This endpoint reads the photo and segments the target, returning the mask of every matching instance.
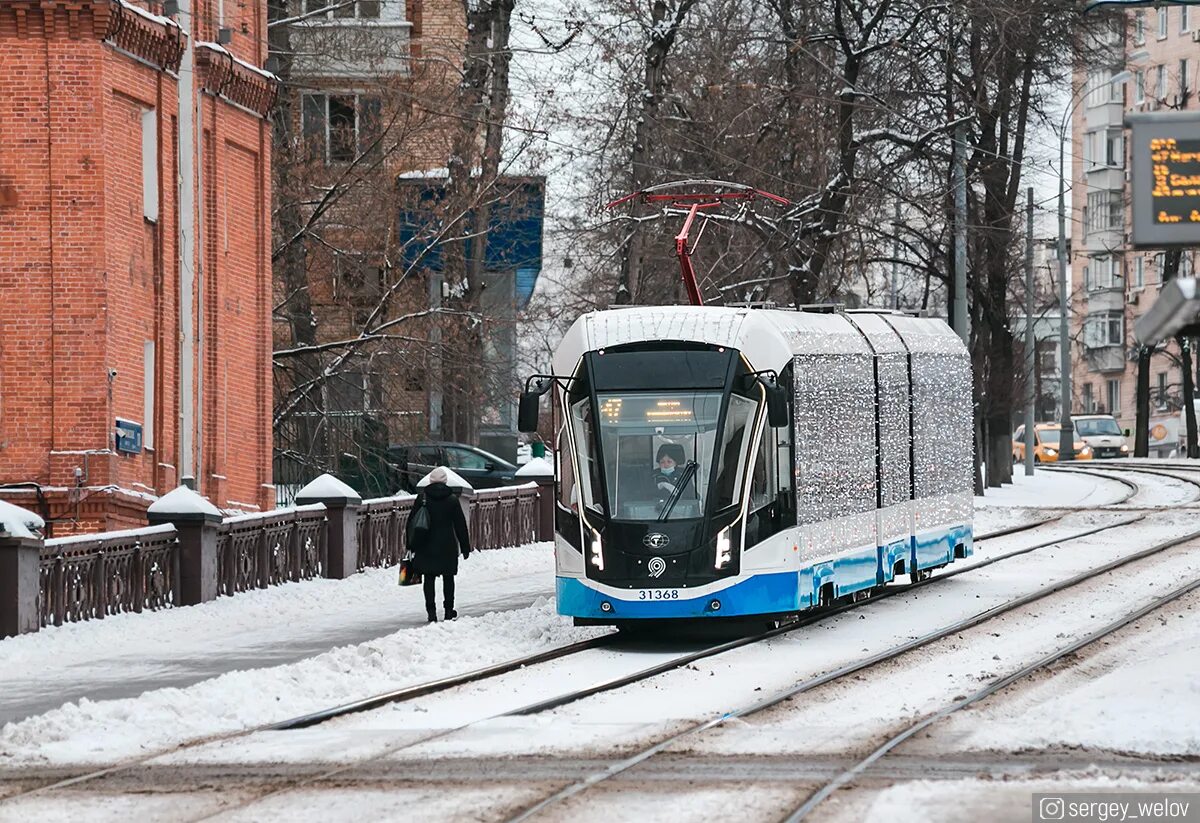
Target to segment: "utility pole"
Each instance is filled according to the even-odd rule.
[[[1033,476],[1034,472],[1033,450],[1030,446],[1033,442],[1035,419],[1034,411],[1035,401],[1035,363],[1034,300],[1033,233],[1034,228],[1033,205],[1033,187],[1027,188],[1026,226],[1027,230],[1025,264],[1025,358],[1027,379],[1025,421],[1025,441],[1026,445],[1024,459],[1026,476]]]
[[[1136,387],[1135,434],[1134,457],[1148,457],[1149,428],[1150,380],[1150,368],[1152,348],[1148,346],[1143,345],[1138,347],[1138,365]]]
[[[966,126],[961,124],[955,130],[953,153],[953,167],[952,174],[954,194],[955,227],[954,234],[955,285],[952,317],[953,326],[965,345],[969,346],[970,328],[966,294],[967,286],[966,270],[967,264],[966,237],[967,208],[966,187],[966,159],[965,154]]]
[[[894,236],[893,240],[891,278],[890,289],[890,307],[893,311],[898,309],[898,280],[900,245],[898,234],[900,225],[901,213],[901,207],[898,199],[895,204],[895,214],[893,226]]]
[[[180,419],[178,470],[180,482],[190,482],[194,488],[197,469],[194,463],[195,408],[195,327],[193,322],[196,242],[195,223],[195,122],[193,37],[184,37],[184,49],[178,73],[178,132],[179,174],[178,225],[180,346],[179,351],[179,397]],[[189,33],[197,31],[192,10],[193,0],[178,0],[182,28]]]
[[[1061,423],[1059,450],[1059,461],[1074,460],[1074,431],[1072,419],[1071,360],[1069,331],[1070,307],[1067,265],[1065,188],[1065,146],[1067,134],[1065,125],[1060,136],[1057,260],[1058,267],[1060,320],[1060,353]]]

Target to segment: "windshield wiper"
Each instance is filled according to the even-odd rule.
[[[681,497],[685,487],[692,480],[699,465],[694,461],[689,460],[682,472],[678,483],[675,487],[664,508],[658,519],[661,522],[667,519],[676,504]]]

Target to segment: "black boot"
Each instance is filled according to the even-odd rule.
[[[436,623],[437,621],[436,611],[430,608],[427,612],[428,623]]]
[[[457,612],[452,608],[447,607],[445,611],[445,619],[449,621],[457,618]]]

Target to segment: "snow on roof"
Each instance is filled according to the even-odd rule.
[[[352,487],[327,472],[316,478],[301,489],[296,495],[297,499],[330,499],[335,498],[352,500],[357,502],[362,500],[360,496]]]
[[[442,469],[446,472],[447,476],[446,485],[452,488],[458,488],[468,492],[475,492],[474,487],[463,478],[452,470],[443,466]],[[417,488],[423,488],[429,485],[431,472],[423,477],[417,484]]]
[[[148,513],[163,514],[202,514],[222,517],[221,511],[205,498],[186,486],[181,485],[148,506]]]
[[[38,537],[33,531],[43,529],[45,524],[41,517],[32,512],[4,501],[0,500],[0,532],[5,532],[14,537],[32,539]]]
[[[197,48],[204,48],[224,54],[231,58],[235,63],[244,68],[263,77],[272,82],[280,82],[278,76],[266,70],[244,60],[235,55],[223,46],[217,43],[206,41],[199,41],[195,44]]]
[[[517,470],[514,476],[521,477],[525,477],[529,476],[536,477],[553,476],[554,472],[553,466],[546,460],[540,457],[534,457]]]
[[[126,0],[118,0],[118,4],[124,9],[132,12],[148,20],[161,25],[176,28],[181,28],[177,22],[169,18],[155,14]]]

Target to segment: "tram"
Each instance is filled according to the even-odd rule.
[[[558,611],[582,624],[624,624],[652,619],[784,618],[818,605],[862,596],[904,574],[916,581],[973,551],[972,385],[968,352],[945,322],[890,312],[664,305],[586,313],[571,327],[553,356],[553,374],[532,376],[521,399],[520,428],[536,429],[539,397],[551,392],[556,436],[555,544]]]

